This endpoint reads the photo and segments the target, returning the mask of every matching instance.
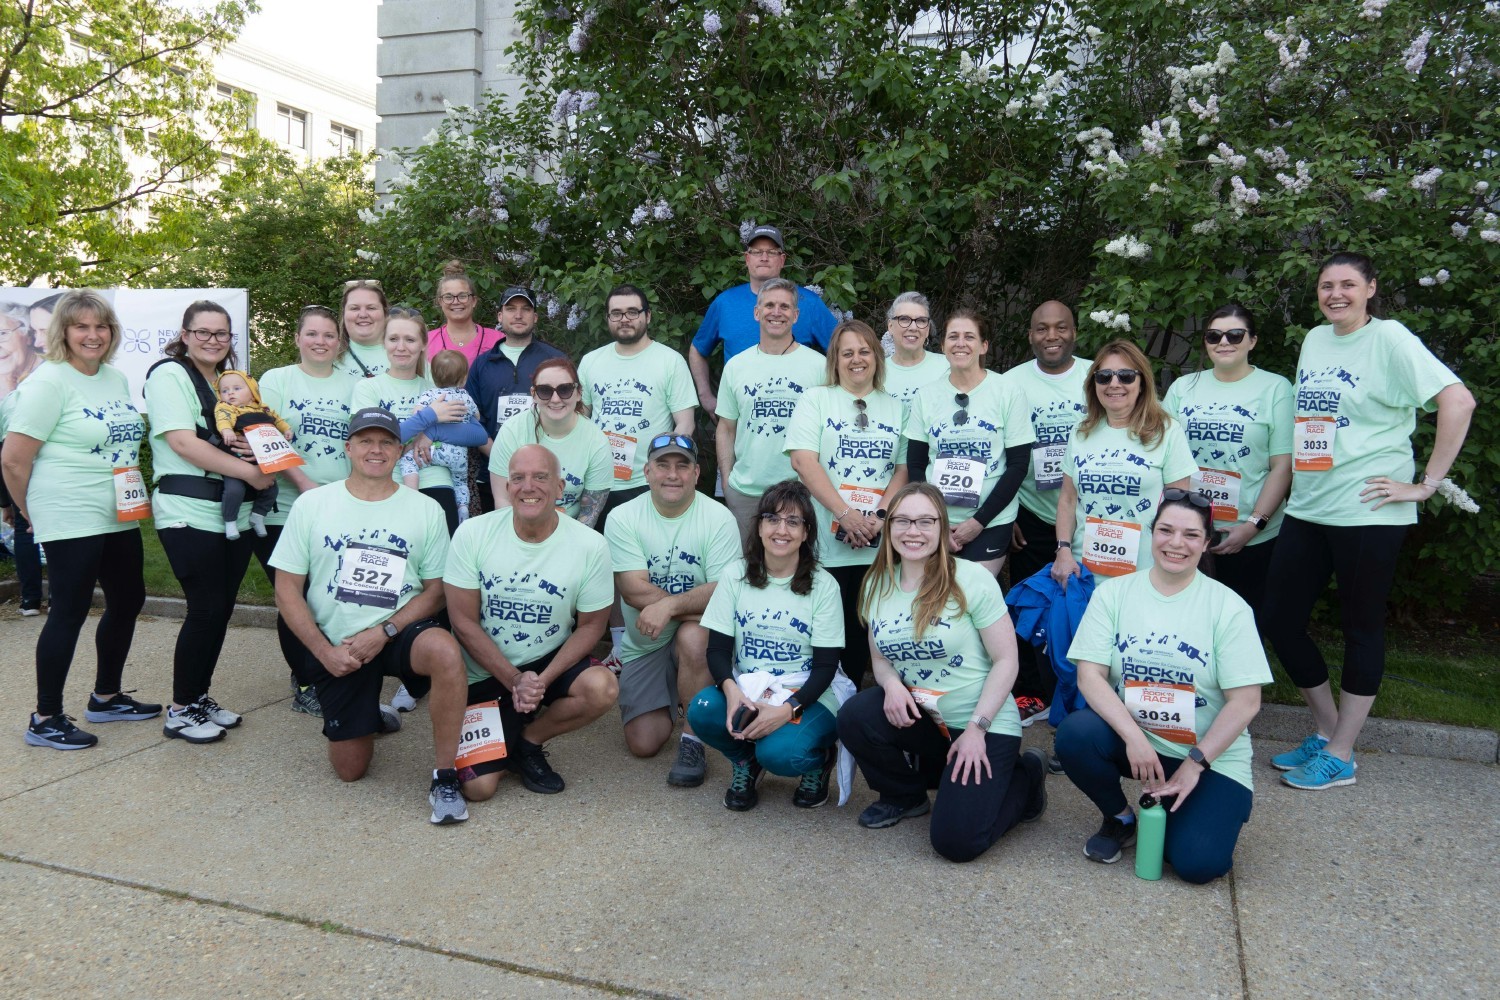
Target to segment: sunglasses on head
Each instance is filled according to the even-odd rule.
[[[1217,345],[1226,339],[1230,345],[1240,345],[1249,334],[1249,330],[1242,328],[1235,328],[1227,330],[1206,330],[1203,335],[1205,342],[1210,345]]]
[[[670,445],[673,445],[696,452],[693,441],[687,436],[676,434],[662,434],[651,439],[648,446],[648,450],[653,450]]]
[[[855,423],[857,429],[863,430],[869,428],[869,418],[867,414],[867,402],[863,399],[856,398],[854,402],[857,412]]]
[[[960,426],[967,423],[969,416],[967,412],[967,407],[969,403],[969,396],[965,393],[956,393],[954,398],[956,403],[959,408],[953,415],[952,421],[955,425]]]
[[[375,279],[354,279],[344,282],[344,288],[346,291],[361,288],[369,288],[383,291],[383,287],[380,281]]]
[[[1213,507],[1211,499],[1202,492],[1172,488],[1166,488],[1163,493],[1163,502],[1180,502],[1184,500],[1199,508],[1205,509]]]
[[[1103,369],[1094,373],[1094,381],[1096,385],[1103,386],[1109,385],[1113,379],[1117,378],[1120,384],[1128,386],[1134,384],[1140,373],[1133,369],[1121,369],[1115,370]]]
[[[558,399],[565,401],[571,399],[578,387],[577,383],[570,382],[554,386],[539,384],[533,385],[532,389],[537,398],[543,401],[550,401],[555,394]]]

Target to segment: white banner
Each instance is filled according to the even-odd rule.
[[[129,378],[137,406],[144,412],[143,385],[149,367],[163,357],[162,348],[180,336],[184,310],[195,301],[209,300],[223,307],[230,317],[237,367],[249,369],[247,326],[248,297],[245,289],[116,289],[97,289],[112,304],[122,327],[121,343],[112,363]],[[0,400],[40,362],[45,349],[46,331],[54,305],[67,289],[0,287]]]

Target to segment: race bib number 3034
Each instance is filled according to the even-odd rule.
[[[1140,727],[1169,742],[1190,746],[1196,744],[1196,691],[1192,683],[1171,683],[1126,678],[1124,682],[1124,703]]]

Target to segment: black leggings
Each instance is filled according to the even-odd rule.
[[[459,523],[458,511],[455,490],[450,486],[424,488],[419,491],[424,495],[438,502],[443,509],[450,537],[454,534]]]
[[[853,566],[825,567],[838,583],[840,590],[845,632],[845,643],[840,658],[842,668],[857,690],[870,669],[871,657],[868,636],[864,627],[859,621],[857,610],[862,582],[870,567],[866,564]]]
[[[309,654],[278,611],[276,625],[279,645],[284,659],[293,675],[298,677]],[[270,560],[283,529],[281,525],[266,525],[266,537],[252,536],[253,553],[261,565],[274,590],[277,571],[270,565]],[[305,582],[304,597],[308,590]]]
[[[221,531],[213,532],[188,527],[158,528],[158,535],[173,572],[183,589],[187,610],[176,641],[173,666],[173,701],[180,705],[190,704],[208,693],[240,586],[252,553],[251,537],[228,540]]]
[[[1056,551],[1055,527],[1021,505],[1015,522],[1027,544],[1011,552],[1007,563],[1011,589],[1052,562]],[[1018,676],[1012,692],[1017,696],[1030,696],[1039,698],[1048,704],[1052,703],[1057,683],[1049,657],[1023,638],[1018,637]]]
[[[1269,569],[1265,607],[1265,622],[1268,636],[1289,677],[1300,689],[1313,689],[1327,682],[1330,677],[1322,654],[1307,629],[1314,605],[1332,577],[1337,581],[1344,649],[1341,689],[1352,696],[1376,696],[1384,670],[1386,603],[1407,525],[1327,526],[1287,516],[1284,520]]]
[[[137,619],[145,600],[142,541],[138,528],[44,543],[51,585],[51,612],[39,635],[36,649],[37,715],[50,716],[63,713],[63,691],[81,631],[91,607],[96,581],[104,591],[105,608],[94,634],[97,663],[94,693],[113,694],[120,691],[123,668],[131,646]]]
[[[1228,587],[1249,604],[1254,614],[1258,631],[1265,631],[1267,624],[1264,610],[1267,578],[1277,543],[1275,538],[1257,545],[1247,545],[1237,553],[1230,555],[1213,555],[1211,570],[1208,575]]]

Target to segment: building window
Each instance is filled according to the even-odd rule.
[[[336,156],[358,151],[360,147],[360,133],[358,129],[336,123],[331,123],[328,139],[331,150],[331,154]]]
[[[285,145],[297,149],[307,149],[307,112],[282,104],[277,104],[277,130],[275,138]]]
[[[255,100],[255,95],[248,91],[223,83],[217,83],[216,94],[219,101],[242,105],[241,119],[240,124],[247,127],[253,124]]]

